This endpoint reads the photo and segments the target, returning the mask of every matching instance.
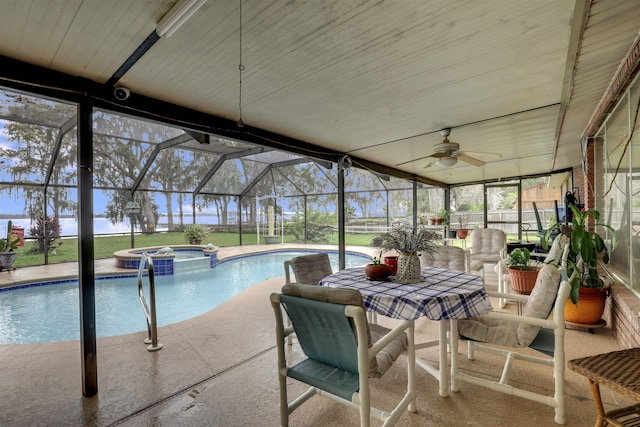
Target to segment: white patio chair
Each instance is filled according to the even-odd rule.
[[[313,254],[295,257],[290,260],[284,261],[285,277],[285,285],[290,284],[300,284],[315,285],[323,278],[333,273],[329,257],[327,253]],[[289,345],[292,345],[292,335],[288,335],[287,340]],[[295,283],[292,279],[291,273],[292,271],[295,278]],[[291,321],[288,319],[288,326],[291,326]]]
[[[464,272],[469,272],[469,258],[468,251],[459,247],[453,246],[444,245],[440,246],[437,246],[433,252],[429,253],[422,253],[420,258],[422,266],[437,267]]]
[[[415,413],[415,353],[413,337],[413,321],[404,320],[392,330],[367,323],[361,293],[356,290],[304,285],[284,285],[281,294],[271,294],[271,302],[276,318],[276,329],[281,425],[288,426],[289,415],[315,394],[323,396],[360,411],[360,426],[369,426],[371,416],[383,421],[384,426],[394,425],[406,407]],[[380,378],[405,350],[408,357],[407,370],[407,391],[397,405],[389,412],[371,407],[369,378]],[[284,338],[295,331],[306,358],[292,367],[287,364]],[[288,377],[309,385],[306,391],[289,403],[287,390]],[[286,311],[293,324],[293,328],[284,326],[281,307]]]
[[[483,278],[485,277],[485,264],[497,264],[506,257],[507,253],[506,235],[502,230],[487,228],[473,229],[470,236],[470,245],[468,248],[470,256],[470,271],[479,271]],[[498,293],[507,293],[501,269],[498,274]],[[501,298],[498,302],[500,307],[504,307],[506,300]]]
[[[486,387],[496,391],[520,397],[551,406],[555,411],[555,421],[559,424],[565,424],[564,372],[565,368],[564,337],[565,332],[564,305],[570,291],[570,285],[564,268],[559,269],[553,265],[547,264],[542,267],[535,286],[530,296],[518,295],[510,295],[526,303],[523,315],[517,315],[496,311],[474,318],[458,320],[458,331],[461,338],[468,339],[467,359],[474,360],[476,350],[504,356],[505,362],[500,379],[488,379],[461,372],[455,366],[452,383],[452,389],[458,392],[460,380]],[[509,375],[514,360],[521,360],[553,367],[554,392],[551,396],[509,384]],[[528,347],[541,353],[545,356],[538,356],[524,353],[519,350]],[[566,260],[568,244],[562,257]],[[491,296],[502,296],[497,293],[487,292]],[[553,316],[549,319],[551,312]]]

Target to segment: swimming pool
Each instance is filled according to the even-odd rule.
[[[157,323],[159,327],[185,320],[203,314],[230,299],[244,290],[259,282],[284,275],[283,262],[296,256],[312,253],[308,251],[284,251],[239,257],[223,261],[215,268],[156,277]],[[79,309],[78,282],[68,280],[46,285],[26,287],[0,291],[0,344],[11,344],[79,340]],[[122,276],[96,279],[96,330],[98,338],[148,330],[139,300],[136,275]],[[369,262],[370,258],[362,254],[346,253],[346,267],[361,265]],[[328,252],[334,271],[338,268],[338,252]],[[145,284],[145,295],[149,294]]]

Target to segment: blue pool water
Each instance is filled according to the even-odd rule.
[[[158,327],[185,320],[203,314],[230,299],[244,290],[259,282],[284,275],[283,262],[295,256],[310,254],[302,251],[296,252],[289,251],[247,256],[221,262],[216,268],[190,272],[176,275],[156,276],[156,302]],[[77,281],[67,281],[63,283],[41,286],[24,287],[0,292],[0,344],[9,344],[79,340],[79,302]],[[148,330],[138,297],[137,276],[96,279],[96,330],[98,338]],[[357,254],[346,254],[346,267],[366,264],[371,258]],[[338,252],[329,252],[334,272],[338,269]],[[148,290],[145,284],[145,295],[148,300]]]

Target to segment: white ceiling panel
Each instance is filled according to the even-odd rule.
[[[177,3],[173,0],[51,0],[0,0],[0,55],[103,83],[114,80],[139,94],[233,120],[240,118],[240,79],[242,75],[242,117],[248,125],[448,184],[549,172],[574,166],[580,155],[580,138],[614,73],[634,41],[640,27],[640,3],[636,0],[486,0],[482,1],[458,0],[319,0],[309,1],[209,0],[170,38],[153,39],[156,23]],[[409,162],[428,155],[442,139],[438,131],[446,126],[452,128],[451,140],[460,143],[462,151],[497,152],[503,157],[482,167],[457,165],[450,169],[424,168],[425,161]],[[155,41],[118,80],[113,75],[146,41]],[[238,71],[241,53],[245,72]]]

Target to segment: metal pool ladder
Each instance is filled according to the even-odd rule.
[[[140,260],[138,274],[138,286],[139,298],[146,318],[148,330],[148,337],[144,341],[145,344],[150,344],[147,348],[148,351],[156,351],[161,349],[163,345],[158,343],[156,315],[155,290],[154,270],[152,257],[145,253],[143,253]],[[146,265],[148,270],[150,309],[147,305],[143,291],[143,276]]]

